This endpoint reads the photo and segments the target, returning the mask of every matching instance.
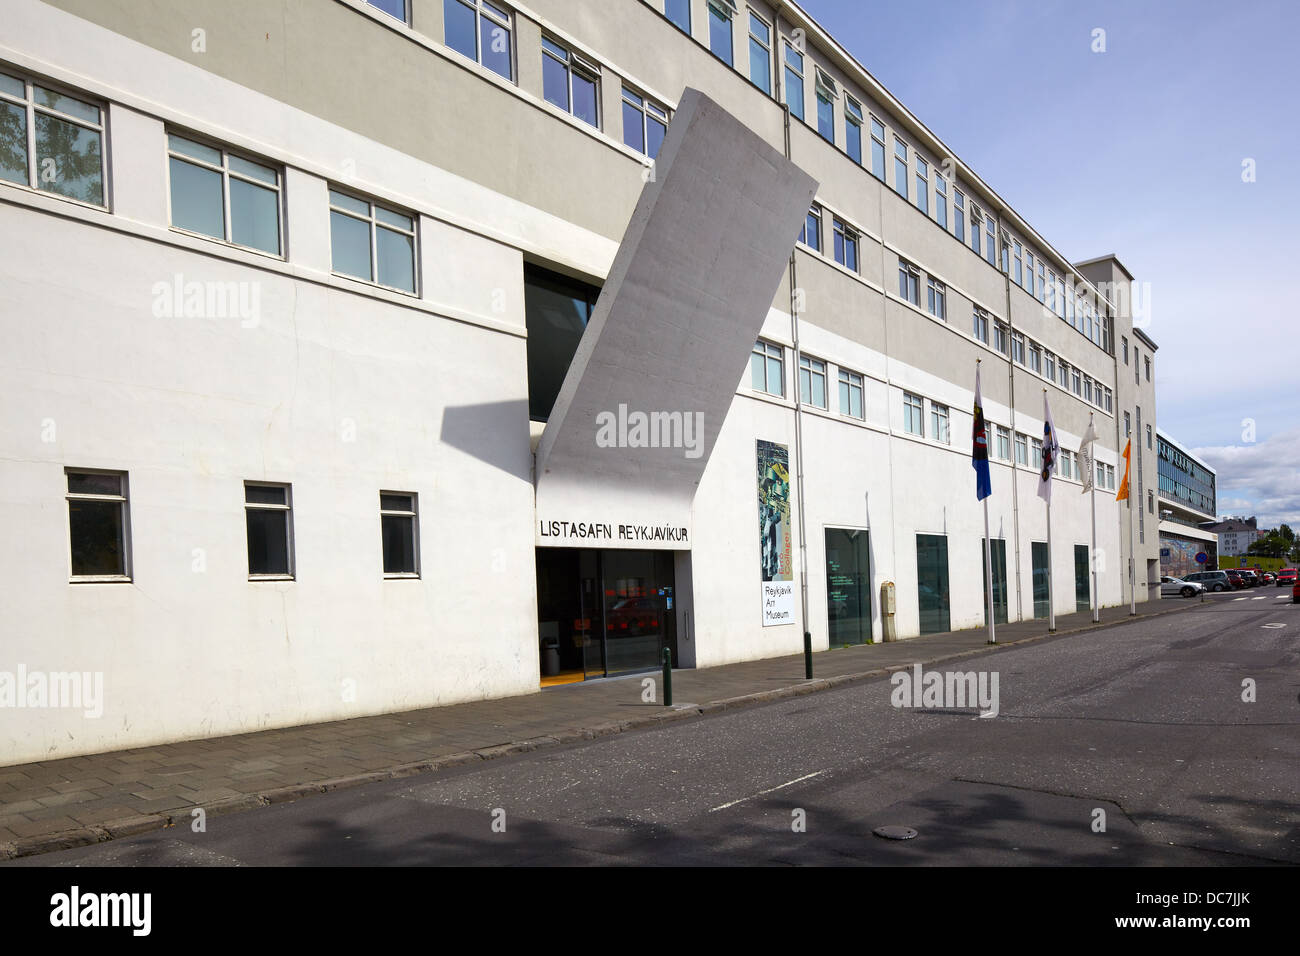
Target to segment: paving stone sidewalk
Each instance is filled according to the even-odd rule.
[[[34,763],[0,767],[0,860],[93,843],[190,821],[192,808],[202,807],[208,815],[254,808],[345,787],[538,749],[809,693],[881,676],[889,670],[989,652],[984,629],[976,629],[815,653],[813,681],[805,680],[803,654],[673,673],[674,707],[641,702],[641,676],[549,687],[536,694]],[[1099,625],[1086,612],[1057,616],[1057,637],[1205,606],[1198,601],[1169,599],[1140,605],[1135,619],[1125,607],[1103,609]],[[997,627],[998,647],[1047,639],[1045,621],[1031,620]]]

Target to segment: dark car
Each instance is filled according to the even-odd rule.
[[[1259,586],[1260,582],[1258,577],[1255,571],[1251,569],[1239,569],[1238,573],[1242,578],[1246,587],[1251,588]]]
[[[1226,571],[1228,579],[1234,589],[1243,589],[1249,586],[1245,578],[1238,569],[1230,569]]]
[[[1277,573],[1276,586],[1280,587],[1287,586],[1294,586],[1297,582],[1297,568],[1284,568]]]
[[[1201,584],[1208,590],[1213,592],[1230,591],[1236,586],[1230,581],[1227,572],[1219,570],[1217,571],[1204,571],[1191,573],[1184,576],[1184,580]]]
[[[1300,603],[1300,582],[1298,582],[1292,586],[1292,599],[1293,603]]]

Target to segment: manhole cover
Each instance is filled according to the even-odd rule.
[[[916,837],[918,833],[915,829],[905,826],[888,825],[879,827],[873,831],[874,835],[885,839],[896,840],[908,840]]]

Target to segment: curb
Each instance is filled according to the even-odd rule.
[[[753,706],[791,699],[883,677],[919,664],[926,666],[1036,642],[1100,630],[1208,606],[1199,602],[1115,621],[1094,623],[1053,633],[1045,633],[860,672],[806,680],[799,683],[701,704],[682,704],[649,716],[600,723],[512,742],[491,745],[371,772],[284,787],[212,802],[201,807],[208,816],[219,815],[290,802],[313,795],[422,774],[458,766],[551,748],[631,731],[651,728],[675,721],[699,718]],[[194,807],[181,807],[165,813],[133,816],[93,826],[86,826],[0,844],[0,861],[77,848],[174,826],[180,820],[189,817]]]

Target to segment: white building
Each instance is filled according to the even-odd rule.
[[[1058,614],[1087,607],[1094,556],[1103,606],[1128,601],[1127,559],[1134,554],[1139,601],[1159,595],[1151,341],[1131,321],[1117,291],[1132,278],[1114,255],[1072,265],[797,6],[742,2],[507,0],[177,0],[140,15],[92,0],[0,0],[0,222],[11,241],[0,264],[1,511],[7,534],[0,567],[8,584],[0,676],[0,764],[535,692],[541,684],[654,667],[665,648],[682,668],[799,653],[806,628],[816,649],[883,638],[881,585],[896,585],[898,636],[983,625],[982,519],[969,456],[976,359],[981,360],[994,494],[989,501],[998,619],[1047,616],[1047,532],[1036,467],[1046,394],[1065,454],[1053,501],[1051,598]],[[661,187],[650,162],[691,86],[818,185],[802,234],[780,266],[771,302],[748,312],[758,343],[701,337],[703,304],[664,260],[629,255],[637,200]],[[693,413],[723,385],[725,413],[703,419],[703,445],[643,470],[617,403],[591,403],[635,380],[653,405],[628,411]],[[18,674],[103,674],[102,716],[37,700],[14,683]],[[712,237],[707,221],[682,229],[682,244],[728,269],[745,253],[765,263],[770,236],[735,231]],[[1096,543],[1074,453],[1091,417],[1099,435]],[[583,453],[578,411],[614,414],[613,448],[596,433]],[[719,286],[716,313],[741,312],[754,287]],[[1132,513],[1114,500],[1133,430]],[[721,161],[673,190],[735,180]],[[624,283],[626,259],[659,282]],[[644,294],[643,324],[617,312]]]

